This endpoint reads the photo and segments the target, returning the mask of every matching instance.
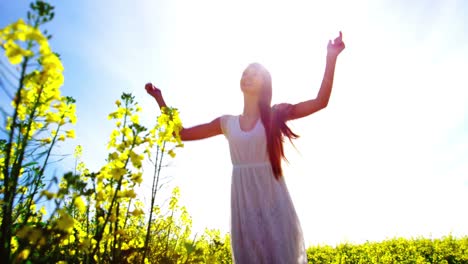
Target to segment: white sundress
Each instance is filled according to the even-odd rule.
[[[229,143],[230,153],[233,166],[231,188],[231,242],[233,263],[246,264],[252,263],[259,264],[284,264],[307,263],[307,258],[302,231],[295,209],[283,177],[278,180],[274,177],[271,165],[268,158],[265,131],[262,123],[259,119],[253,129],[244,132],[240,127],[239,116],[225,115],[221,117],[221,128]]]

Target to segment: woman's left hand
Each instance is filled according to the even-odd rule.
[[[327,48],[328,53],[327,56],[331,56],[336,58],[345,48],[345,45],[343,41],[342,40],[342,32],[340,31],[338,37],[334,39],[333,44],[331,40],[329,40]]]

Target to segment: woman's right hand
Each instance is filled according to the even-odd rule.
[[[340,31],[338,37],[334,39],[333,44],[331,40],[330,39],[327,48],[327,56],[330,56],[334,58],[337,58],[340,53],[345,49],[345,45],[342,39],[342,32]]]
[[[154,97],[156,99],[158,99],[162,97],[162,94],[160,89],[155,86],[151,83],[147,83],[145,86],[147,93]]]
[[[164,107],[166,107],[166,104],[162,96],[161,90],[155,86],[151,83],[147,83],[145,86],[145,88],[148,94],[155,98],[161,110]]]

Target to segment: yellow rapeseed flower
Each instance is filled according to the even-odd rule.
[[[57,228],[58,228],[66,232],[70,232],[72,229],[74,225],[74,219],[64,211],[60,211],[61,216],[60,217],[57,221]]]
[[[5,53],[7,57],[11,64],[15,65],[20,63],[23,59],[23,57],[30,56],[34,55],[33,54],[31,50],[26,50],[22,48],[12,40],[10,40],[3,44],[3,48],[5,49]]]
[[[82,154],[83,149],[81,145],[77,145],[75,148],[74,153],[75,158],[79,158],[83,155]]]
[[[18,259],[21,260],[26,260],[28,257],[30,253],[30,250],[29,249],[26,249],[22,250],[18,256]]]
[[[144,214],[144,211],[142,209],[138,208],[134,210],[131,212],[132,215],[137,217]]]
[[[59,113],[48,112],[46,115],[46,117],[45,122],[48,123],[59,123],[61,118],[58,114]]]
[[[47,196],[45,197],[49,200],[51,200],[53,197],[54,199],[55,194],[50,192],[47,190],[43,190],[41,193],[41,195]]]
[[[75,132],[75,131],[71,129],[72,130],[68,130],[64,133],[66,133],[66,137],[69,138],[74,138],[76,137]]]
[[[132,130],[130,128],[126,127],[122,128],[121,132],[124,134],[127,139],[131,139],[132,137]]]
[[[40,214],[45,215],[47,214],[45,213],[47,213],[45,208],[43,205],[39,211]]]
[[[114,179],[116,180],[120,180],[121,177],[127,173],[126,169],[122,168],[115,168],[111,170],[111,174]]]
[[[128,190],[126,190],[125,193],[125,197],[132,198],[136,198],[136,194],[134,190],[132,189]]]
[[[142,162],[144,158],[144,156],[143,155],[139,155],[133,151],[130,151],[130,158],[131,162],[134,167],[139,168],[142,166]]]
[[[141,184],[142,180],[143,182],[142,172],[140,172],[132,174],[131,180],[135,183],[140,184]]]
[[[81,213],[84,213],[86,210],[86,206],[84,202],[80,196],[76,196],[74,200],[74,204]]]
[[[168,154],[173,158],[177,155],[175,153],[172,149],[168,151]]]
[[[137,115],[132,115],[130,119],[133,123],[138,124],[139,124],[139,116]]]

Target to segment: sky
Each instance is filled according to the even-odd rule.
[[[46,27],[54,36],[51,42],[52,49],[60,54],[65,68],[65,82],[61,93],[76,97],[78,121],[76,128],[77,139],[61,147],[57,152],[72,153],[74,145],[81,144],[84,148],[83,158],[90,169],[97,170],[105,163],[107,139],[114,125],[106,118],[122,92],[132,92],[143,109],[142,122],[150,127],[158,113],[156,102],[145,93],[144,84],[151,81],[161,89],[167,103],[179,109],[185,128],[209,121],[223,114],[241,114],[243,102],[239,82],[243,70],[250,62],[261,62],[270,72],[273,79],[273,103],[294,103],[315,98],[324,72],[327,41],[342,32],[346,48],[338,59],[331,99],[327,108],[303,119],[289,122],[291,128],[301,136],[295,143],[295,148],[286,144],[285,178],[304,232],[307,245],[375,241],[396,237],[439,237],[450,234],[459,236],[468,234],[468,77],[468,37],[467,22],[468,2],[461,0],[359,1],[219,1],[211,0],[189,1],[97,1],[78,1],[51,1],[56,8],[56,18]],[[160,198],[161,203],[173,185],[181,187],[181,204],[185,205],[192,217],[195,232],[202,232],[205,227],[229,231],[231,165],[227,142],[222,135],[209,139],[186,143],[163,173],[171,179]],[[29,1],[3,0],[0,4],[0,28],[25,16]],[[149,199],[151,167],[145,164],[145,181],[141,187],[142,199]],[[67,159],[62,165],[73,167],[73,159]]]

